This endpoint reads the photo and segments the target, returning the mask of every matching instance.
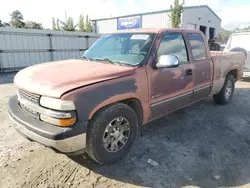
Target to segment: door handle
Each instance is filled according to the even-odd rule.
[[[193,71],[192,73],[192,69],[187,69],[186,72],[187,77],[188,75],[192,75]]]

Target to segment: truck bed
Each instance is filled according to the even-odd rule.
[[[246,56],[241,52],[230,52],[214,51],[210,51],[211,58],[213,62],[214,70],[213,81],[213,85],[211,93],[211,95],[218,93],[222,88],[225,81],[226,74],[231,71],[237,70],[235,72],[235,77],[236,81],[241,78],[243,70],[244,64],[245,64]]]

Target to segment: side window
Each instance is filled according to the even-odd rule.
[[[183,37],[180,33],[168,33],[170,34],[166,34],[161,41],[157,54],[158,59],[161,55],[174,55],[178,57],[180,63],[188,62],[187,50],[186,49],[185,43]]]
[[[192,33],[188,34],[188,39],[190,43],[194,60],[203,60],[207,58],[207,55],[204,41],[201,35],[199,34],[193,33],[191,34]]]

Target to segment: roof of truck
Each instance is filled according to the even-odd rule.
[[[141,28],[137,29],[132,29],[120,30],[113,33],[148,33],[146,32],[151,33],[158,33],[164,31],[170,31],[185,32],[200,33],[200,31],[196,30],[189,30],[181,28]]]

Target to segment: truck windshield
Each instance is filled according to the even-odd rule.
[[[239,34],[237,35],[232,35],[228,41],[228,42],[225,48],[227,50],[229,50],[233,48],[239,47],[243,48],[248,51],[250,51],[250,34]]]
[[[148,54],[154,38],[156,34],[148,33],[118,33],[116,34],[107,34],[103,36],[96,42],[84,53],[82,57],[92,60],[97,61],[117,64],[131,66],[135,66],[139,64],[144,63]]]

